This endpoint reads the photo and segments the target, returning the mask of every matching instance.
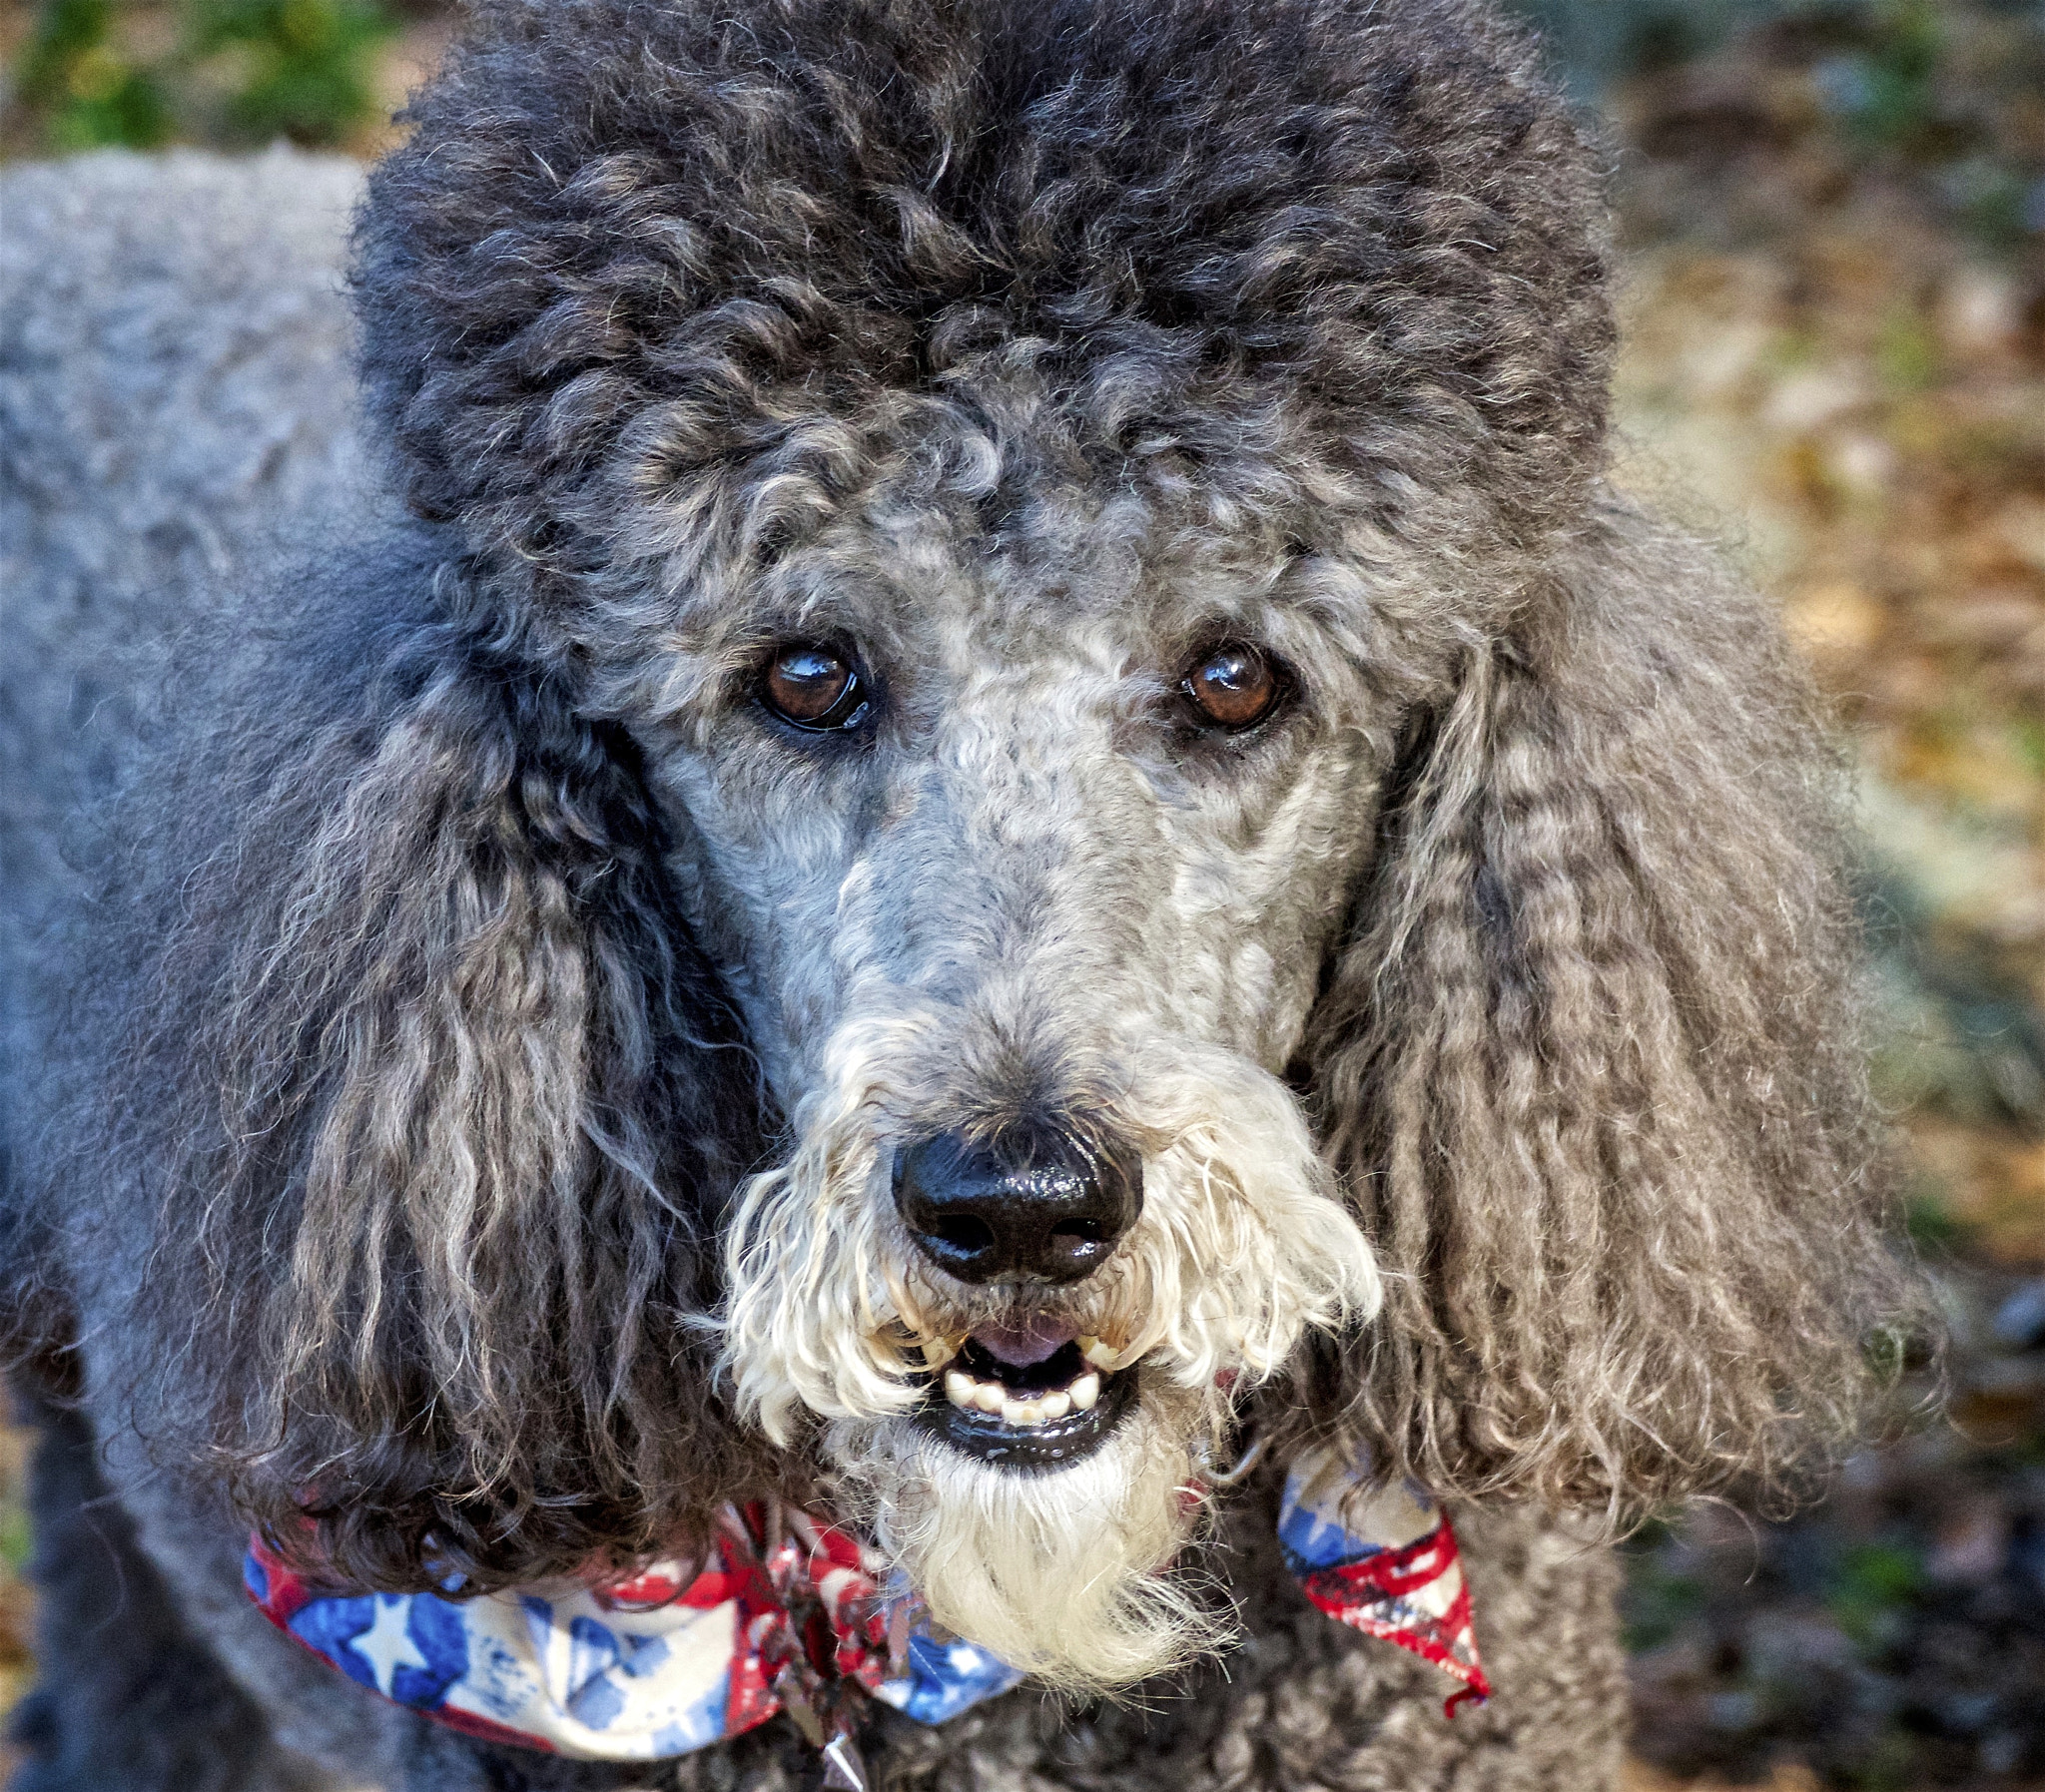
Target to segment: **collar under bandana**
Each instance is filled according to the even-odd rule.
[[[476,1596],[335,1592],[307,1584],[258,1534],[244,1561],[248,1593],[268,1617],[338,1669],[374,1692],[475,1737],[590,1760],[670,1759],[747,1731],[784,1708],[826,1757],[827,1786],[863,1790],[867,1779],[852,1738],[865,1696],[933,1725],[1014,1686],[1024,1676],[972,1644],[937,1632],[913,1594],[846,1531],[787,1507],[758,1505],[728,1510],[706,1562],[660,1562],[623,1581]],[[1287,1565],[1311,1601],[1331,1618],[1415,1652],[1462,1683],[1447,1707],[1491,1694],[1476,1651],[1468,1593],[1448,1515],[1411,1483],[1376,1487],[1335,1458],[1317,1455],[1294,1464],[1281,1504],[1277,1531]]]

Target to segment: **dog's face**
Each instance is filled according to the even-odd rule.
[[[632,655],[642,681],[612,702],[635,719],[655,789],[677,819],[678,869],[702,937],[741,1003],[790,1131],[783,1161],[745,1188],[729,1239],[725,1361],[743,1406],[782,1444],[819,1419],[848,1486],[947,1622],[1054,1677],[1116,1681],[1161,1664],[1185,1641],[1185,1612],[1150,1579],[1191,1523],[1199,1460],[1224,1427],[1232,1394],[1272,1373],[1304,1333],[1375,1310],[1376,1271],[1284,1080],[1367,846],[1390,702],[1369,682],[1312,560],[1210,530],[1160,531],[1148,506],[1041,489],[999,530],[886,482],[749,584],[684,621],[665,656]]]
[[[189,1272],[158,1304],[171,1353],[199,1310],[229,1315],[194,1454],[236,1464],[236,1497],[282,1532],[322,1490],[320,1556],[368,1585],[515,1585],[699,1536],[724,1501],[828,1472],[948,1625],[1067,1686],[1126,1683],[1212,1634],[1172,1574],[1235,1401],[1284,1367],[1259,1416],[1276,1444],[1339,1438],[1447,1495],[1512,1493],[1613,1514],[1792,1462],[1804,1418],[1848,1420],[1863,1383],[1858,1328],[1891,1298],[1868,1232],[1869,1146],[1815,714],[1758,607],[1599,488],[1610,327],[1592,163],[1519,43],[1461,0],[1348,10],[1289,0],[1051,9],[786,4],[757,32],[721,8],[487,4],[372,186],[358,250],[367,407],[426,531],[381,674],[306,681],[363,717],[246,724],[247,769],[186,788],[270,793],[201,879],[167,851],[162,900],[184,1003],[155,1032],[187,1117],[156,1146],[108,1129],[128,1163],[185,1156],[156,1260]],[[775,1149],[756,1172],[758,1098],[739,1033],[763,1066]]]

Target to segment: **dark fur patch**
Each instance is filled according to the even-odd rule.
[[[241,1506],[285,1542],[369,1585],[419,1585],[457,1568],[477,1587],[529,1580],[598,1556],[648,1550],[697,1531],[731,1493],[769,1478],[724,1418],[694,1321],[716,1295],[706,1251],[733,1181],[761,1151],[762,1097],[752,1059],[665,884],[661,831],[622,733],[579,718],[544,673],[503,655],[474,627],[474,595],[440,543],[367,543],[352,571],[299,588],[290,630],[232,648],[236,688],[188,695],[208,724],[122,815],[130,847],[90,965],[109,1073],[66,1178],[111,1226],[150,1248],[116,1250],[114,1275],[137,1274],[130,1347],[102,1355],[132,1378],[137,1422],[178,1455],[225,1474]]]

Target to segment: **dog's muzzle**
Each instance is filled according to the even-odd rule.
[[[1047,1146],[1003,1153],[947,1132],[905,1148],[897,1157],[893,1190],[898,1211],[917,1249],[933,1266],[962,1282],[984,1288],[1051,1291],[1081,1282],[1105,1264],[1142,1212],[1141,1161],[1059,1138]],[[1134,1370],[1118,1368],[1110,1346],[1043,1319],[978,1329],[964,1339],[919,1416],[950,1445],[981,1460],[1016,1469],[1062,1467],[1098,1449],[1135,1401]]]

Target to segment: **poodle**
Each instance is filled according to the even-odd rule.
[[[1915,1295],[1881,1231],[1887,1191],[1861,1060],[1837,754],[1768,607],[1605,480],[1611,309],[1597,161],[1516,31],[1473,0],[483,0],[354,212],[347,310],[338,270],[356,176],[336,161],[101,158],[11,175],[4,384],[9,480],[6,1335],[17,1402],[41,1427],[33,1481],[42,1677],[16,1717],[20,1788],[1049,1788],[1587,1792],[1616,1784],[1626,1715],[1611,1540],[1643,1513],[1698,1493],[1785,1491],[1855,1428]]]

